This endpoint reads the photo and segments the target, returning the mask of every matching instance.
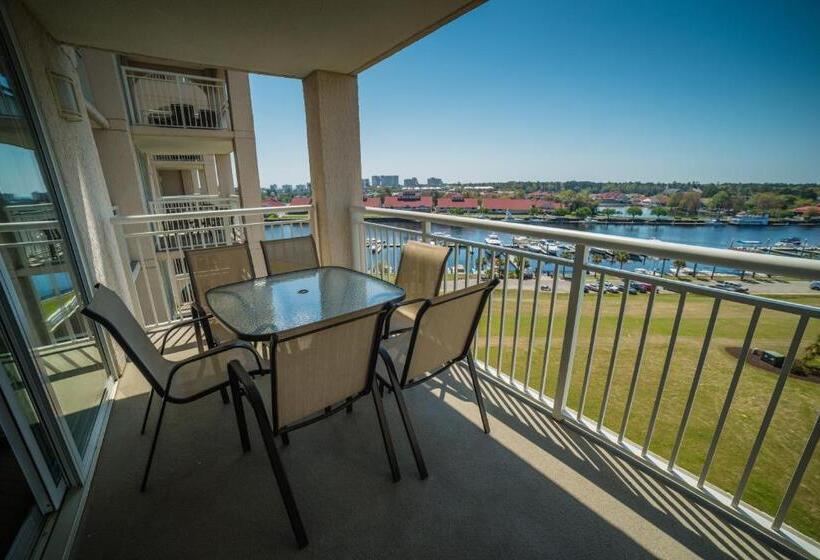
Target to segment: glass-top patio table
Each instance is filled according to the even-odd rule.
[[[206,293],[207,302],[214,316],[235,333],[239,339],[250,341],[270,341],[274,335],[281,339],[319,328],[328,321],[341,316],[367,311],[390,302],[398,302],[404,298],[404,289],[369,275],[345,268],[330,266],[274,275],[213,288]]]

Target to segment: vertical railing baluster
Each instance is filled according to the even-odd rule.
[[[668,376],[680,326],[684,310],[687,292],[680,292],[679,297],[678,304],[665,359],[660,378],[659,383],[648,426],[642,451],[642,456],[646,456],[651,442],[658,416],[661,402]]]
[[[551,349],[555,312],[555,306],[557,297],[558,269],[556,264],[553,273],[550,300],[550,308],[545,337],[544,354],[542,362],[541,375],[539,386],[539,398],[543,398],[545,393]]]
[[[583,244],[576,244],[573,265],[573,273],[571,281],[564,335],[556,385],[556,391],[552,413],[554,418],[563,419],[571,382],[572,372],[578,340],[578,334],[582,310],[586,272],[585,267],[589,253],[589,248]]]
[[[808,315],[801,315],[787,354],[781,367],[780,373],[751,451],[732,501],[732,506],[736,508],[741,500],[753,468],[760,452],[764,440],[783,391],[790,371],[793,365],[809,319]]]
[[[782,500],[775,515],[771,528],[775,531],[779,531],[784,521],[793,500],[796,494],[806,470],[813,457],[814,451],[820,438],[820,414],[816,419],[812,430],[785,492]]]
[[[598,272],[599,276],[598,289],[591,330],[588,354],[582,384],[577,415],[576,417],[579,422],[582,418],[588,389],[594,352],[596,344],[596,340],[599,321],[601,304],[603,297],[605,282],[605,274],[602,272]]]
[[[496,370],[500,376],[502,370],[503,342],[506,308],[509,268],[509,253],[505,252],[504,265],[504,273],[502,287],[502,296],[500,314],[499,332],[498,339],[498,347],[496,361]],[[512,381],[512,377],[510,377],[510,381]]]
[[[630,282],[628,278],[623,280],[623,291],[616,326],[608,370],[598,419],[596,428],[599,432],[602,428],[608,404],[614,372],[616,362],[620,343],[620,335],[624,319]]]
[[[488,367],[490,364],[490,342],[491,332],[492,312],[494,293],[488,298],[487,305],[487,321],[486,328],[485,351],[485,363]],[[490,254],[490,277],[495,278],[495,264],[496,254],[494,249]]]
[[[650,324],[656,291],[654,285],[650,292],[639,342],[638,349],[623,416],[618,438],[620,444],[623,440],[627,427],[629,417],[633,403],[641,367],[647,337]]]
[[[753,338],[761,313],[761,306],[755,306],[752,314],[743,345],[739,354],[735,370],[727,392],[721,412],[708,450],[705,459],[697,485],[702,488],[707,478],[719,440],[725,425],[742,372],[747,361]]]
[[[535,281],[533,298],[533,302],[531,310],[531,322],[527,348],[526,361],[526,368],[524,378],[524,389],[528,390],[530,381],[534,342],[537,326],[537,315],[542,267],[542,261],[537,261],[537,266],[535,276]]]
[[[515,375],[517,355],[517,346],[520,328],[520,320],[521,300],[523,284],[523,267],[524,257],[519,257],[521,258],[518,275],[518,287],[516,293],[516,300],[514,318],[514,327],[512,344],[510,373],[511,379],[514,379]]]
[[[722,299],[716,298],[714,302],[694,376],[691,382],[690,389],[676,437],[670,457],[668,468],[670,471],[674,469],[681,447],[684,435],[693,406],[700,380],[708,353],[716,323],[720,306]]]

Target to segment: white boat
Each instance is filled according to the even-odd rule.
[[[538,253],[542,253],[543,251],[540,245],[539,245],[535,243],[530,243],[525,246],[525,249],[532,252]]]
[[[502,243],[499,238],[498,235],[493,233],[494,234],[490,234],[486,239],[485,237],[485,243],[489,245],[498,246],[502,246]]]
[[[529,242],[528,238],[524,236],[514,236],[512,242],[513,246],[520,247],[525,247]]]

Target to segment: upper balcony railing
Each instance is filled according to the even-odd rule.
[[[820,308],[803,279],[820,280],[820,260],[758,254],[506,222],[371,207],[353,214],[354,256],[359,269],[392,281],[396,277],[403,244],[411,239],[453,247],[442,287],[444,293],[497,276],[502,282],[489,302],[472,347],[487,377],[519,397],[657,473],[675,487],[703,498],[756,530],[812,556],[818,556],[820,469],[810,466],[820,434],[820,384],[799,375],[798,367],[820,342]],[[779,286],[800,285],[803,293],[770,297],[743,293],[730,283],[717,287],[698,281],[735,276]],[[623,270],[624,261],[649,257],[675,263],[676,271]],[[497,235],[518,236],[518,247],[504,246]],[[604,260],[620,258],[621,267],[603,265]],[[770,350],[771,364],[761,359],[760,351]]]
[[[178,196],[164,196],[159,199],[148,202],[150,212],[154,214],[164,214],[208,211],[219,210],[227,210],[239,208],[239,196],[233,196],[225,197],[214,195],[182,195]]]
[[[189,317],[193,294],[184,256],[186,250],[215,247],[251,242],[251,250],[259,249],[258,240],[306,235],[310,232],[309,219],[310,206],[289,206],[277,208],[242,208],[161,213],[127,216],[116,216],[112,218],[136,315],[148,330]],[[259,274],[263,273],[264,267],[257,266]]]
[[[131,122],[136,125],[196,129],[230,129],[229,100],[225,80],[193,75],[132,67],[122,67]]]

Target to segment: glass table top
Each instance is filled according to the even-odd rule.
[[[207,292],[206,297],[208,305],[215,316],[242,339],[261,341],[270,339],[272,335],[285,336],[291,331],[349,314],[381,306],[388,302],[395,302],[404,299],[404,289],[379,279],[350,269],[338,267],[322,267],[266,277],[214,288]]]

